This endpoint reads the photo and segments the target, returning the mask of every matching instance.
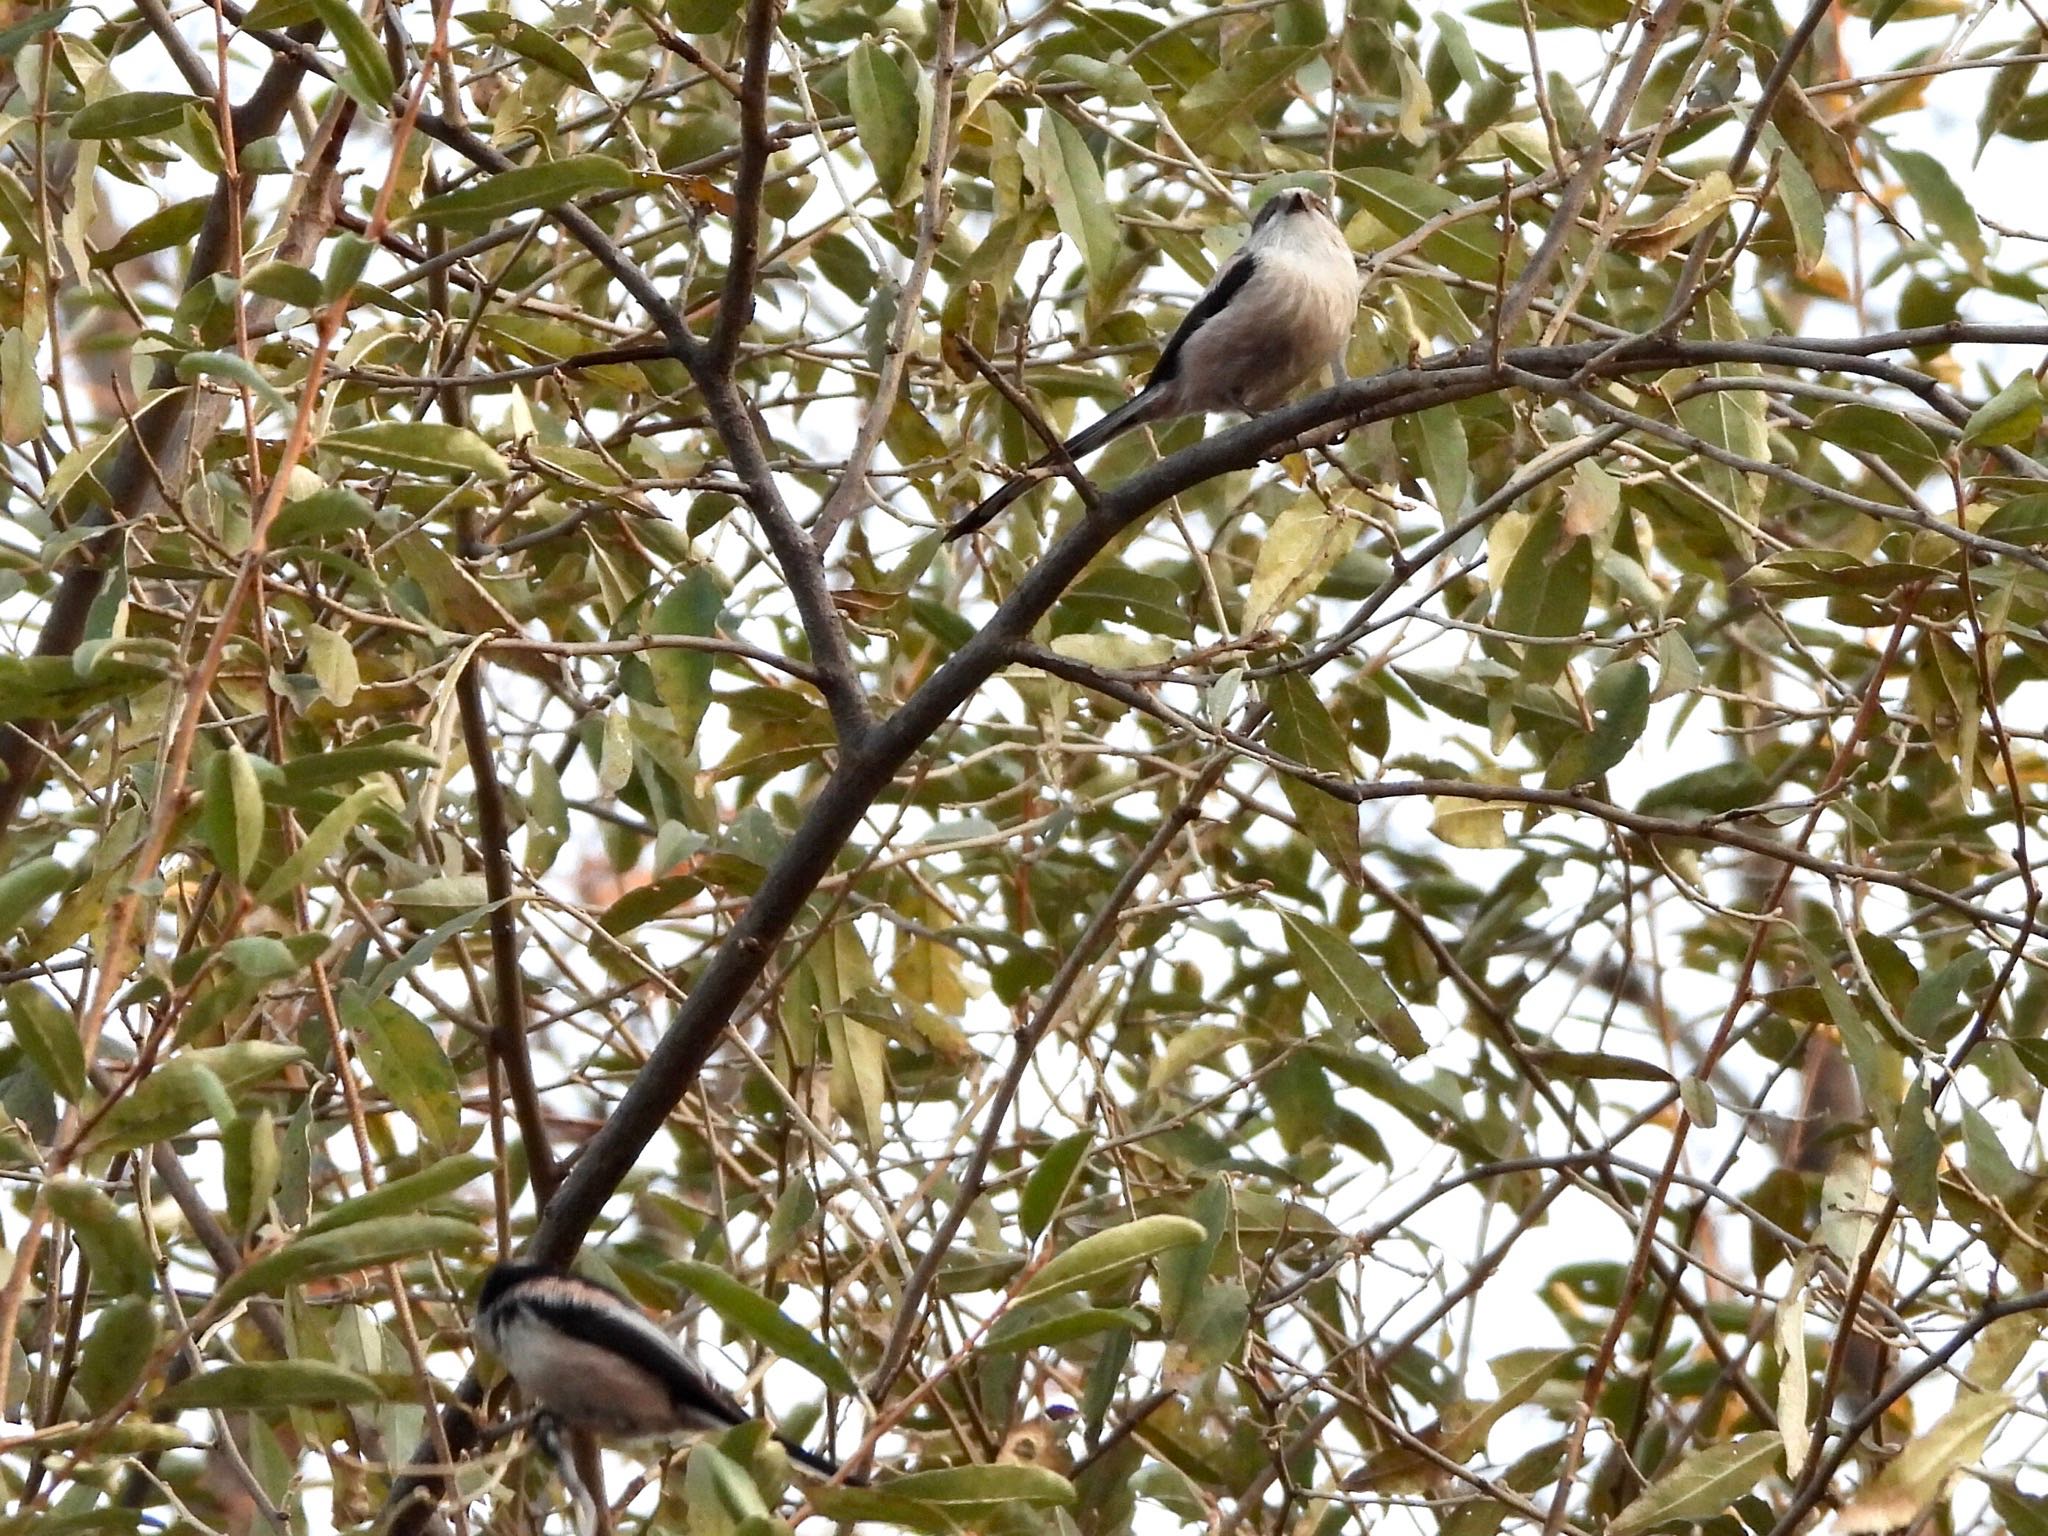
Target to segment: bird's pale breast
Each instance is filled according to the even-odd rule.
[[[664,1382],[620,1356],[523,1317],[514,1316],[501,1328],[493,1349],[503,1360],[520,1362],[515,1377],[528,1400],[568,1422],[614,1436],[633,1437],[672,1433],[683,1426]]]

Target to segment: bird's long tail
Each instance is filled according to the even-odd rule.
[[[1062,454],[1069,461],[1079,461],[1126,431],[1151,419],[1159,406],[1159,397],[1153,391],[1143,390],[1065,442],[1060,452],[1049,451],[946,529],[944,537],[947,542],[957,541],[987,525],[1019,498],[1046,477],[1044,472],[1061,462]]]
[[[790,1438],[778,1434],[774,1437],[791,1458],[822,1477],[830,1478],[840,1474],[840,1466],[831,1459],[807,1449]],[[844,1481],[850,1486],[866,1486],[866,1479],[848,1476]]]

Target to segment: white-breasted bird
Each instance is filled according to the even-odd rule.
[[[754,1417],[697,1367],[680,1345],[628,1299],[610,1288],[562,1270],[533,1264],[499,1263],[486,1274],[478,1299],[474,1328],[481,1342],[502,1362],[530,1404],[559,1423],[615,1438],[637,1438],[729,1429]],[[778,1434],[775,1438],[793,1458],[823,1477],[836,1476],[838,1465]]]
[[[1252,416],[1274,407],[1326,363],[1343,377],[1342,358],[1355,322],[1361,289],[1355,258],[1322,197],[1304,187],[1277,191],[1259,210],[1247,239],[1229,258],[1171,336],[1146,384],[1137,394],[1062,445],[1065,458],[1076,461],[1140,424],[1194,413],[1233,409]],[[1062,454],[1050,451],[945,530],[946,540],[956,540],[981,528],[1042,479]]]

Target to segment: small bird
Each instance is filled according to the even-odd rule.
[[[1040,480],[1048,466],[1086,456],[1137,425],[1194,413],[1233,409],[1252,416],[1273,407],[1326,363],[1343,377],[1342,355],[1354,326],[1361,288],[1356,262],[1324,199],[1306,188],[1287,188],[1273,195],[1259,210],[1247,239],[1227,261],[1172,334],[1145,386],[1125,403],[1038,460],[945,530],[946,541],[957,540],[983,527]]]
[[[562,1270],[534,1264],[499,1263],[487,1273],[479,1294],[475,1319],[476,1334],[513,1377],[530,1403],[559,1424],[588,1429],[613,1438],[637,1438],[733,1428],[753,1417],[701,1371],[676,1342],[628,1299],[610,1288]],[[793,1458],[825,1478],[839,1474],[837,1464],[778,1434],[775,1438]]]

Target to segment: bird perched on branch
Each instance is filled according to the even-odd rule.
[[[1251,416],[1272,408],[1326,363],[1343,377],[1342,356],[1354,325],[1361,287],[1354,256],[1322,197],[1303,187],[1276,192],[1259,210],[1247,239],[1224,265],[1172,334],[1145,386],[1128,401],[1038,460],[946,530],[945,539],[956,540],[986,525],[1040,480],[1049,466],[1081,458],[1140,424],[1194,413],[1233,409]]]
[[[753,1417],[697,1367],[677,1342],[628,1299],[605,1286],[563,1271],[532,1264],[500,1263],[488,1271],[479,1294],[474,1327],[480,1340],[504,1365],[530,1403],[557,1424],[620,1439],[735,1428]],[[825,1478],[839,1474],[837,1464],[778,1434],[774,1437],[794,1459]]]

